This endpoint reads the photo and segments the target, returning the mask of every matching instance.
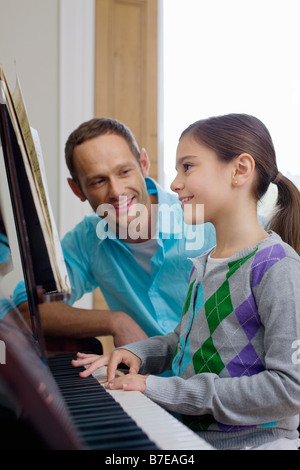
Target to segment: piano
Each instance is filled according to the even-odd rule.
[[[50,286],[45,299],[51,299],[53,284],[51,278],[49,284],[44,274],[51,271],[49,266],[41,272],[35,267],[35,260],[42,259],[47,263],[47,257],[43,252],[43,244],[38,245],[31,225],[35,208],[29,205],[28,184],[20,156],[18,143],[4,100],[0,100],[0,131],[3,157],[8,180],[9,196],[0,193],[0,392],[0,418],[1,428],[0,449],[27,449],[80,450],[84,449],[110,451],[123,450],[144,450],[155,452],[162,450],[212,450],[211,446],[169,413],[140,393],[120,390],[114,391],[107,390],[102,386],[106,379],[105,370],[101,369],[88,378],[79,377],[80,368],[74,368],[70,363],[76,352],[61,355],[49,354],[39,315],[39,303],[38,288]],[[5,278],[12,270],[10,246],[17,245],[27,289],[32,320],[31,327],[26,323],[10,295],[6,295]],[[16,241],[12,245],[8,238],[1,210],[1,200],[11,198]],[[25,187],[27,194],[21,194]]]
[[[26,424],[25,433],[29,426],[34,430],[33,441],[26,443],[28,449],[42,448],[58,450],[145,450],[151,451],[166,450],[209,450],[213,448],[165,410],[140,393],[120,390],[111,391],[104,388],[103,384],[106,379],[105,370],[96,371],[93,376],[86,378],[79,377],[80,368],[75,368],[70,364],[75,355],[50,356],[46,362],[41,355],[39,346],[17,309],[12,309],[0,322],[0,341],[4,342],[6,349],[5,363],[0,364],[0,422],[3,415],[3,411],[14,416],[10,420],[3,421],[10,426],[10,435],[14,437],[12,442],[3,441],[3,434],[0,440],[0,448],[22,448],[27,435],[20,434],[21,442],[16,441],[16,435],[19,431],[18,424]],[[1,393],[2,384],[15,406],[4,406]]]

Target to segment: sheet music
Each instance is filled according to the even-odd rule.
[[[40,163],[38,158],[34,141],[32,135],[31,130],[28,119],[25,104],[22,95],[20,84],[18,77],[17,76],[16,86],[14,91],[12,94],[12,98],[15,109],[18,119],[27,152],[36,186],[42,200],[42,205],[45,211],[49,226],[49,229],[52,233],[52,226],[49,212],[48,203],[49,198],[47,199],[40,169]]]
[[[61,275],[64,288],[67,292],[71,292],[68,275],[61,246],[60,240],[55,221],[51,205],[47,204],[49,216],[50,224],[52,232],[52,237],[54,248],[56,255],[54,260],[57,264],[58,271]],[[33,141],[35,148],[39,170],[39,172],[41,183],[44,189],[44,193],[46,201],[50,201],[50,196],[49,196],[47,179],[44,165],[44,161],[39,137],[38,132],[34,129],[30,127]]]

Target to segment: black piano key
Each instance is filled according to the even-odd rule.
[[[80,427],[85,425],[87,423],[92,423],[96,422],[100,424],[102,421],[104,426],[107,421],[114,423],[118,423],[122,420],[129,418],[131,421],[131,419],[126,413],[124,416],[124,410],[116,410],[114,411],[110,410],[110,412],[103,413],[103,410],[95,410],[95,413],[91,414],[86,414],[78,415],[73,417],[74,422],[78,424]]]
[[[79,414],[84,415],[88,413],[93,414],[95,410],[95,407],[91,406],[84,406],[84,403],[83,406],[72,406],[68,407],[71,413],[75,416]],[[96,408],[99,410],[102,409],[103,413],[113,412],[111,413],[113,413],[116,408],[113,403],[112,405],[104,406],[100,405]]]
[[[100,423],[103,429],[107,429],[111,427],[114,428],[119,423],[119,419],[115,420],[113,416],[104,417],[101,417],[97,419],[92,420],[90,419],[85,420],[81,420],[80,424],[80,428],[82,432],[84,432],[90,429],[90,430],[95,429],[99,429],[99,427]],[[123,425],[132,423],[132,421],[130,417],[122,417],[122,421]],[[79,420],[76,420],[76,423],[79,424]]]
[[[103,406],[102,406],[100,402],[97,407],[98,408],[89,407],[91,408],[84,407],[86,408],[74,407],[72,408],[67,405],[68,407],[74,415],[75,416],[79,414],[83,414],[87,415],[89,414],[93,415],[97,410],[99,413],[106,414],[111,413],[115,411],[119,411],[124,413],[124,411],[121,406],[117,403],[118,404],[111,403],[107,405]]]
[[[106,439],[111,438],[115,439],[118,437],[122,438],[129,435],[133,435],[140,434],[140,430],[137,427],[134,422],[128,422],[120,428],[117,429],[115,426],[103,428],[91,428],[81,429],[81,434],[89,440],[94,439],[100,440],[102,436]]]
[[[148,440],[147,445],[149,445],[149,439],[143,431],[136,426],[132,429],[126,429],[125,432],[117,428],[111,431],[107,431],[104,429],[100,430],[99,434],[95,433],[86,437],[86,442],[94,447],[97,446],[98,449],[105,448],[109,448],[126,449],[129,445],[132,446],[133,444],[138,445],[142,441],[144,445]],[[153,444],[151,443],[151,449]]]
[[[102,440],[98,442],[89,442],[87,443],[90,449],[95,450],[157,450],[157,446],[152,442],[151,442],[147,436],[138,435],[140,436],[135,436],[132,438],[128,438],[121,441],[123,442],[117,441],[110,441]]]

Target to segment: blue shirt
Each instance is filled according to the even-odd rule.
[[[177,195],[168,193],[150,178],[146,178],[147,189],[148,193],[157,194],[159,208],[157,221],[156,236],[158,245],[157,250],[151,259],[151,274],[147,273],[137,261],[128,247],[107,225],[106,221],[95,214],[87,216],[71,231],[66,234],[62,241],[62,247],[71,285],[71,297],[69,303],[72,304],[86,293],[100,287],[108,306],[112,310],[122,311],[130,315],[149,336],[160,335],[172,331],[179,323],[188,285],[189,276],[192,266],[188,258],[198,256],[203,252],[215,245],[215,230],[211,224],[204,224],[196,226],[187,225],[183,223],[183,214]]]

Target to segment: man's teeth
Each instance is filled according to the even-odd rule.
[[[129,199],[126,198],[126,199],[122,201],[117,205],[114,206],[118,209],[121,209],[127,207],[131,202],[133,198]]]

